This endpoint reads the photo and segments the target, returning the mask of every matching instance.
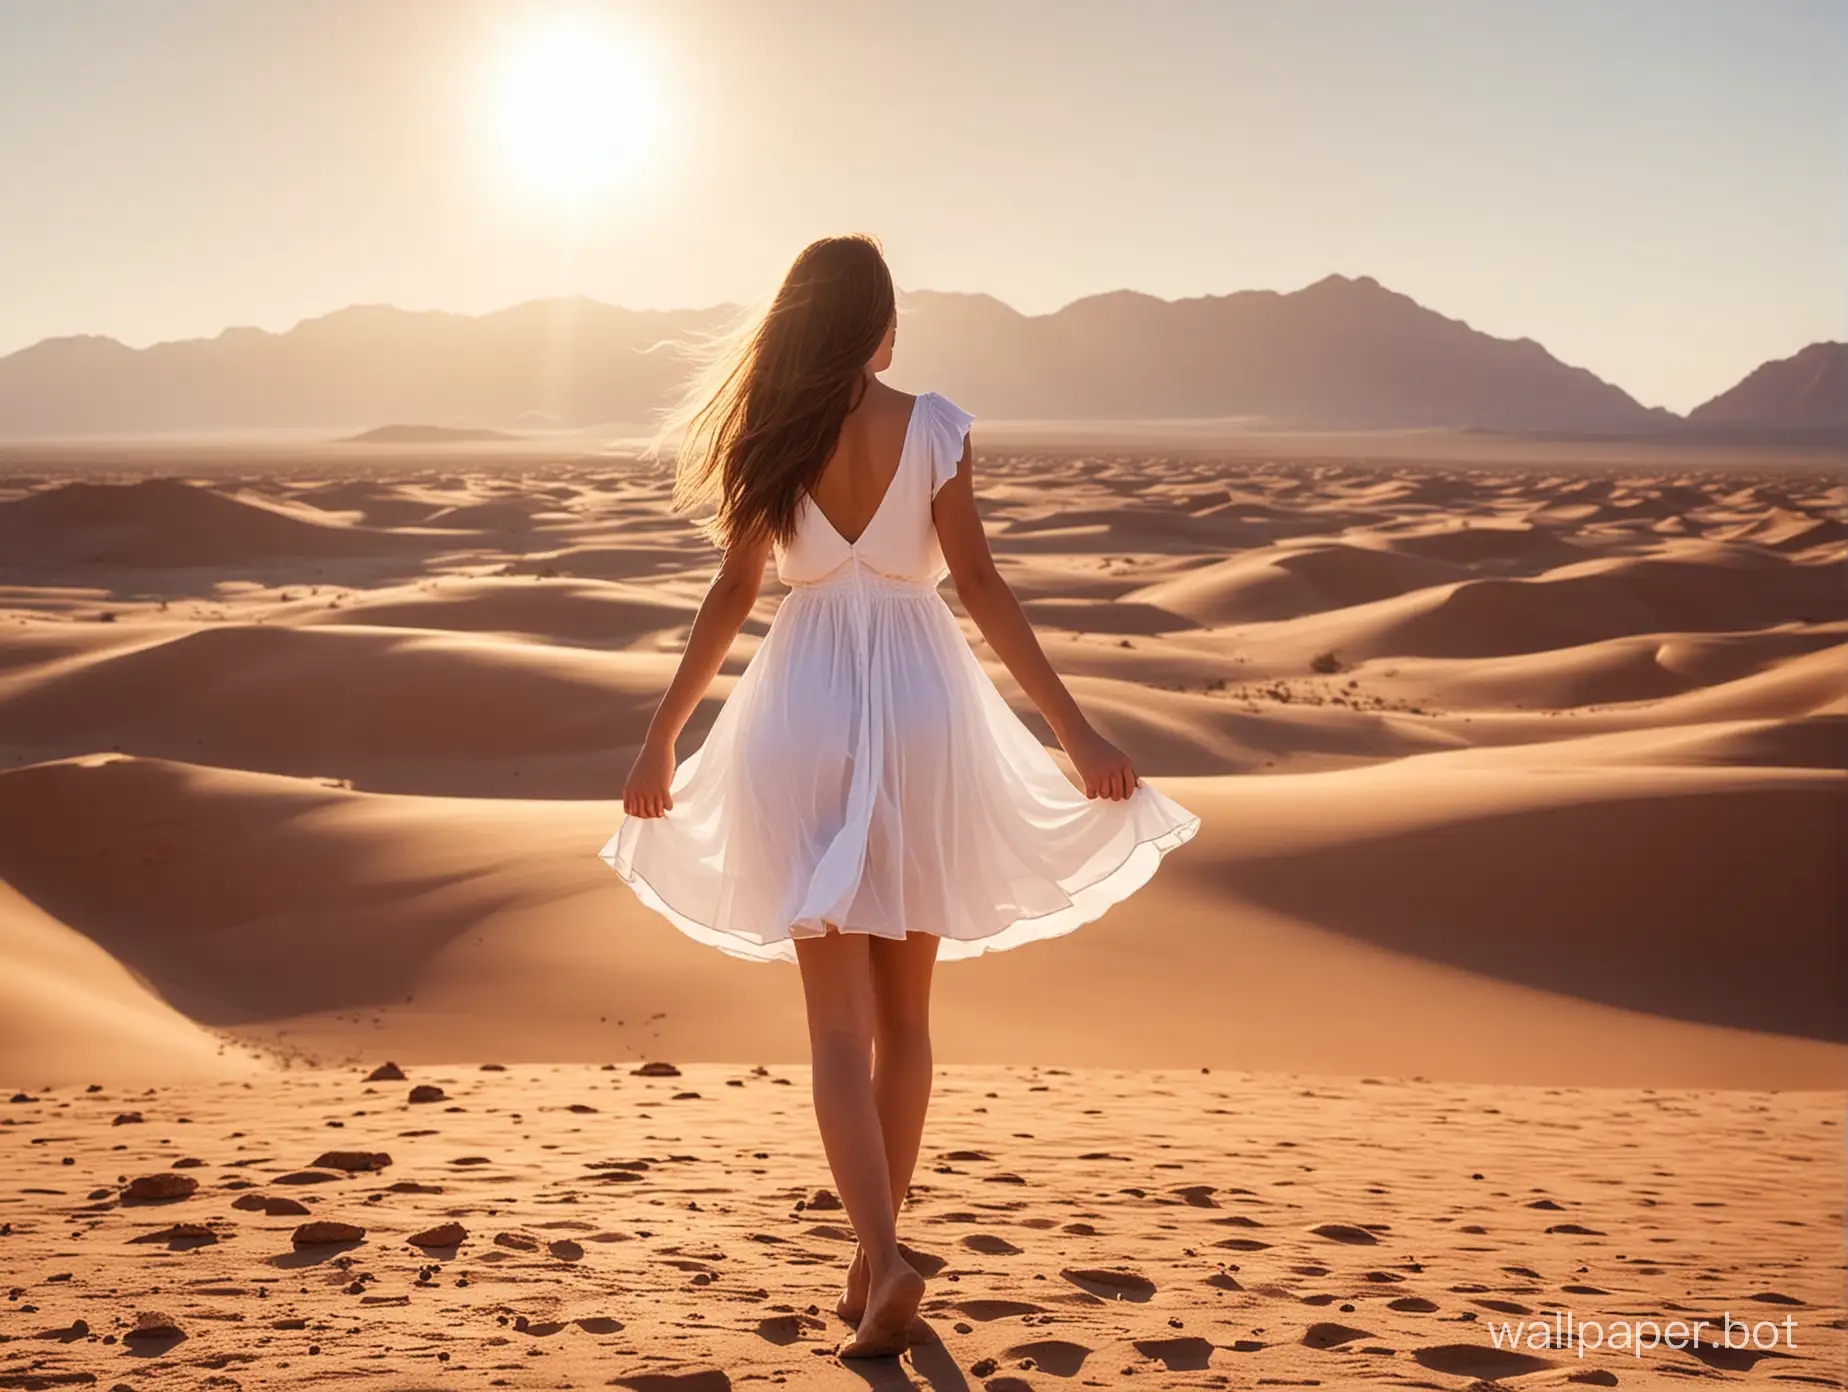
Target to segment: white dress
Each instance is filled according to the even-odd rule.
[[[931,517],[933,495],[956,472],[972,416],[936,392],[915,399],[896,474],[860,540],[850,545],[805,497],[792,543],[775,548],[777,571],[790,590],[699,749],[679,765],[671,784],[674,807],[661,818],[625,818],[599,854],[644,902],[692,938],[744,959],[796,961],[792,938],[822,935],[827,927],[894,938],[921,931],[941,937],[938,960],[965,958],[1060,935],[1096,918],[1149,880],[1164,855],[1196,834],[1199,819],[1144,781],[1127,800],[1087,799],[1013,713],[972,652],[938,587],[948,572]]]

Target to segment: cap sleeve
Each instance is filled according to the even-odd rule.
[[[930,392],[922,404],[930,408],[929,422],[933,447],[931,452],[933,464],[931,491],[933,497],[957,472],[964,449],[964,442],[974,417],[941,394]]]

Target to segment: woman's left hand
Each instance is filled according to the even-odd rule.
[[[672,747],[659,748],[645,743],[633,764],[623,795],[624,812],[631,816],[653,818],[664,816],[674,805],[670,788],[677,763]]]

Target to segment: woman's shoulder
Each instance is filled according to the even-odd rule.
[[[966,430],[975,417],[947,395],[934,389],[928,389],[917,393],[915,409],[920,417],[940,425],[946,425],[959,434]]]
[[[916,409],[922,416],[925,433],[931,443],[932,469],[932,495],[956,473],[966,447],[966,439],[974,416],[943,394],[932,389],[918,394]]]

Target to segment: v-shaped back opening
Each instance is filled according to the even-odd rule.
[[[908,416],[898,461],[871,515],[855,537],[850,540],[827,515],[811,491],[807,496],[810,507],[831,532],[852,550],[857,548],[880,518],[897,487],[911,451],[911,442],[920,411],[924,393],[914,396]]]

